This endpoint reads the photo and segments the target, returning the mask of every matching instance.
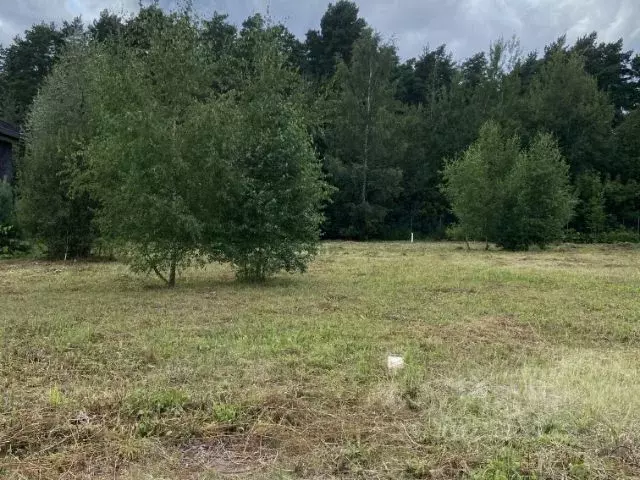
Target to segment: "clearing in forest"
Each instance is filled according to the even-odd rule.
[[[306,276],[282,275],[260,286],[238,283],[224,265],[186,271],[175,290],[162,289],[154,279],[134,276],[121,264],[0,261],[1,388],[0,419],[0,474],[10,478],[205,478],[359,478],[378,479],[417,478],[528,479],[559,478],[636,478],[640,477],[640,249],[617,247],[563,247],[523,253],[463,249],[459,244],[326,243]],[[386,358],[390,353],[403,355],[407,366],[394,376],[386,372]]]

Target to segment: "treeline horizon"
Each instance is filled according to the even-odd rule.
[[[300,77],[306,114],[305,125],[333,194],[325,209],[324,239],[405,239],[413,232],[420,238],[454,238],[456,218],[447,195],[443,174],[446,164],[460,157],[478,139],[482,126],[491,121],[500,126],[505,136],[517,138],[523,148],[528,148],[539,135],[548,134],[555,140],[566,164],[575,208],[563,231],[565,241],[637,241],[640,230],[640,54],[624,50],[624,42],[599,42],[596,31],[569,44],[564,35],[550,42],[542,52],[521,52],[518,41],[498,39],[487,50],[457,62],[445,45],[424,49],[422,56],[401,61],[394,45],[383,40],[359,13],[356,3],[342,0],[328,6],[317,30],[310,30],[301,41],[282,24],[272,23],[257,13],[238,26],[230,23],[226,14],[216,13],[210,18],[190,17],[198,34],[198,43],[213,59],[240,64],[252,61],[237,45],[253,31],[269,32],[277,41],[288,67]],[[106,44],[120,38],[133,49],[141,49],[149,35],[149,25],[171,15],[153,4],[127,19],[107,11],[86,28],[78,18],[60,25],[37,24],[0,51],[0,119],[27,129],[31,107],[46,79],[65,55],[70,44]],[[223,94],[237,87],[223,71],[211,73],[210,91]],[[16,180],[17,197],[21,195],[20,174]]]

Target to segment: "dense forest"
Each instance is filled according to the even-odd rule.
[[[569,241],[637,241],[640,235],[640,55],[624,50],[623,38],[610,44],[599,41],[596,31],[569,44],[564,35],[548,44],[542,52],[522,53],[517,40],[496,39],[488,50],[456,62],[446,45],[425,49],[420,57],[401,61],[393,44],[385,42],[359,14],[356,3],[343,0],[329,6],[317,30],[310,30],[302,41],[282,25],[256,14],[237,27],[223,14],[216,13],[210,18],[197,18],[192,12],[168,13],[153,4],[127,20],[107,11],[86,27],[79,18],[61,25],[37,24],[0,51],[0,118],[22,128],[25,140],[15,185],[21,229],[47,243],[51,254],[69,255],[69,238],[74,238],[71,254],[87,254],[108,229],[127,228],[114,226],[141,187],[118,179],[118,169],[131,167],[104,163],[92,175],[112,182],[77,182],[83,175],[83,146],[92,134],[102,138],[92,146],[144,165],[145,158],[176,147],[196,159],[206,136],[230,135],[235,124],[222,122],[240,107],[227,104],[227,113],[194,110],[187,100],[244,92],[234,102],[257,111],[234,120],[248,128],[255,122],[278,122],[289,114],[291,123],[304,127],[328,185],[312,187],[312,205],[324,204],[323,238],[372,239],[405,239],[412,232],[423,238],[463,237],[491,241],[513,248],[546,241],[503,241],[485,229],[453,227],[467,203],[468,223],[483,217],[482,210],[494,209],[480,187],[471,189],[478,172],[450,166],[458,159],[483,157],[478,150],[494,136],[523,159],[498,182],[488,169],[485,176],[499,191],[510,181],[516,196],[527,184],[531,202],[545,202],[550,194],[559,203],[553,229]],[[84,74],[100,70],[97,101],[109,119],[95,123],[84,108],[92,94],[82,92]],[[266,79],[255,44],[268,37],[282,60],[278,75]],[[180,114],[165,117],[173,129],[147,124],[145,110],[156,102]],[[155,152],[133,144],[132,131],[140,137],[154,138]],[[146,93],[133,91],[137,75],[152,77]],[[560,175],[557,192],[533,186],[553,184],[548,175]],[[248,130],[238,142],[261,148]],[[535,162],[542,151],[559,161],[554,164]],[[112,211],[95,220],[96,205],[108,205]],[[259,229],[248,233],[239,220],[234,235],[258,235]],[[119,189],[123,199],[117,206],[108,192]],[[300,129],[285,127],[277,135],[298,135]],[[514,224],[503,217],[498,231],[505,232]],[[539,167],[547,173],[526,179],[527,172]],[[304,139],[296,139],[290,148],[306,149]],[[127,116],[116,112],[116,102],[129,108]],[[520,206],[511,208],[511,219],[519,218]],[[180,22],[188,23],[187,31],[174,32]],[[105,138],[106,132],[121,145],[116,148]],[[204,158],[192,168],[208,168]],[[282,98],[296,107],[280,106]],[[273,114],[258,118],[266,108]],[[166,54],[153,57],[159,47]],[[132,225],[141,220],[131,215]]]

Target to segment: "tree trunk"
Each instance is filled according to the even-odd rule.
[[[66,262],[68,257],[69,249],[69,235],[68,230],[65,236],[65,245],[64,262]]]
[[[153,270],[160,279],[167,284],[169,283],[167,279],[165,277],[159,270],[157,266],[153,266],[152,268]]]
[[[370,57],[369,66],[370,67],[367,94],[367,110],[365,130],[364,150],[363,169],[363,178],[362,195],[361,200],[363,204],[366,203],[366,198],[368,175],[369,138],[370,134],[371,110],[371,101],[372,89],[373,69],[372,60]]]
[[[169,288],[174,288],[176,283],[176,262],[175,258],[172,258],[170,266],[170,270],[169,279],[167,283]]]

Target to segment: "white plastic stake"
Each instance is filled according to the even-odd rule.
[[[411,243],[414,243],[414,234],[412,231],[411,236]]]

